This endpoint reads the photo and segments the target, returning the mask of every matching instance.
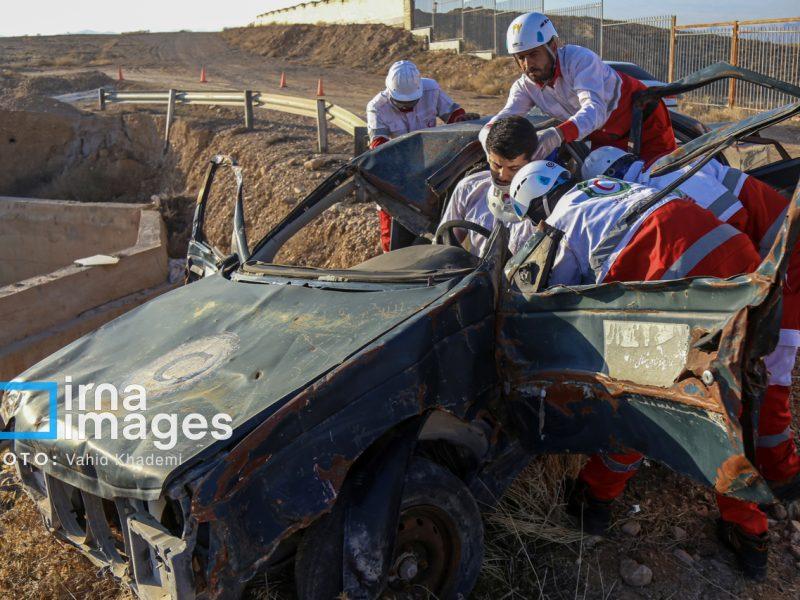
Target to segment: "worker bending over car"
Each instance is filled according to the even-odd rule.
[[[385,80],[386,88],[370,100],[366,108],[369,143],[369,147],[373,148],[403,134],[436,126],[437,117],[445,123],[459,122],[470,116],[442,90],[434,79],[422,78],[416,65],[412,61],[403,60],[394,63],[390,68]],[[381,244],[384,253],[390,250],[391,218],[388,213],[379,208]]]
[[[570,285],[625,281],[667,280],[693,276],[729,277],[754,271],[761,261],[758,253],[747,236],[679,193],[671,193],[654,203],[649,202],[657,189],[602,176],[576,185],[567,170],[550,161],[534,161],[519,170],[512,182],[510,192],[517,211],[526,213],[535,221],[542,219],[563,233],[549,279],[550,285]],[[627,480],[634,475],[642,459],[641,453],[601,453],[593,455],[581,472],[569,496],[568,509],[571,514],[582,517],[584,529],[590,534],[603,535],[609,527],[612,501],[622,494]],[[768,553],[767,518],[756,504],[716,495],[721,517],[718,530],[721,539],[732,547],[745,574],[756,579],[765,579]]]
[[[768,385],[760,409],[756,446],[756,465],[780,500],[791,501],[800,499],[800,461],[791,429],[790,392],[792,373],[800,340],[800,254],[796,247],[792,253],[783,288],[783,312],[778,346],[765,360],[769,373]],[[711,212],[721,221],[731,225],[748,236],[763,258],[771,248],[788,212],[789,201],[767,184],[713,159],[679,186],[680,192]],[[644,161],[625,151],[612,147],[595,149],[587,158],[581,171],[585,179],[609,176],[662,190],[691,169],[690,165],[663,176],[653,177]]]
[[[480,225],[489,231],[493,229],[496,219],[504,222],[510,231],[509,248],[513,254],[533,233],[534,225],[531,220],[515,213],[508,192],[512,179],[519,169],[529,163],[537,147],[537,138],[534,126],[525,117],[513,116],[496,121],[486,140],[486,150],[489,170],[471,174],[459,181],[453,191],[449,202],[443,214],[440,225],[455,220],[465,220]],[[468,239],[470,252],[478,257],[483,254],[488,238],[476,232],[456,229],[455,234],[460,243]]]
[[[539,147],[533,159],[543,159],[565,142],[588,139],[593,147],[610,145],[627,149],[632,121],[632,94],[647,88],[642,82],[626,74],[616,72],[589,49],[574,45],[558,47],[556,30],[548,17],[538,11],[517,16],[511,23],[507,32],[507,50],[513,56],[523,75],[512,85],[505,107],[481,131],[480,138],[482,142],[496,120],[511,115],[525,115],[535,106],[547,115],[563,121],[560,125],[539,131]],[[661,156],[675,149],[675,139],[668,111],[663,102],[659,102],[645,112],[642,131],[641,154],[646,159]]]

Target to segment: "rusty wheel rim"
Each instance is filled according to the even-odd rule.
[[[447,513],[436,507],[428,505],[421,505],[408,508],[401,513],[398,528],[394,551],[389,573],[389,582],[384,598],[426,598],[432,595],[439,597],[444,596],[454,583],[461,553],[460,540],[454,524]]]

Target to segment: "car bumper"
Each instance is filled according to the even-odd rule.
[[[93,564],[107,569],[116,577],[127,584],[138,597],[146,600],[170,598],[192,599],[196,597],[192,558],[195,542],[194,533],[179,537],[170,532],[157,517],[162,504],[126,498],[106,499],[79,489],[31,466],[18,465],[17,469],[27,494],[32,498],[43,517],[48,530],[78,548]]]

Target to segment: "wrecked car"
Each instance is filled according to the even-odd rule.
[[[467,597],[476,581],[484,552],[480,511],[495,504],[511,481],[536,454],[634,450],[721,493],[750,501],[771,502],[771,493],[751,462],[754,433],[748,422],[767,378],[762,359],[777,343],[780,312],[780,280],[800,231],[800,194],[796,190],[785,223],[757,271],[727,280],[707,278],[546,288],[559,234],[542,227],[513,258],[507,250],[507,230],[497,225],[481,258],[471,255],[436,226],[452,186],[484,159],[476,138],[482,122],[457,124],[408,134],[357,157],[326,179],[261,240],[250,247],[244,225],[241,170],[227,157],[212,160],[198,201],[187,263],[191,283],[136,308],[28,369],[17,380],[57,382],[54,413],[46,393],[29,391],[4,394],[2,416],[16,432],[40,432],[66,429],[67,385],[107,382],[127,391],[135,383],[147,389],[147,403],[134,406],[154,428],[144,438],[93,437],[94,421],[82,436],[15,440],[14,453],[43,453],[51,459],[40,465],[17,462],[26,491],[33,497],[49,529],[128,583],[140,598],[236,598],[257,574],[293,561],[299,598],[328,599],[344,591],[348,597]],[[279,249],[321,213],[355,192],[378,203],[415,236],[415,242],[346,269],[331,270],[275,264]],[[660,173],[719,154],[724,148],[800,112],[800,89],[793,103],[717,129],[687,143],[655,165]],[[218,172],[232,167],[237,183],[230,253],[212,247],[202,230],[209,191]],[[648,91],[637,106],[730,76],[753,80],[753,73],[720,65],[668,86]],[[753,173],[786,193],[798,184],[800,159],[783,159]],[[575,173],[588,149],[577,142],[562,148],[562,161]],[[184,426],[227,414],[229,435]],[[153,421],[163,413],[185,427],[173,441]],[[126,412],[102,398],[109,419]],[[76,462],[75,455],[106,458]],[[744,426],[735,418],[744,405]]]

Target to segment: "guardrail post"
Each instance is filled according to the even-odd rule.
[[[675,70],[675,57],[676,35],[676,15],[672,15],[671,18],[669,47],[668,68],[668,77],[667,82],[671,84],[674,80]]]
[[[103,88],[99,88],[98,91],[98,108],[101,112],[105,110],[105,91]]]
[[[730,64],[734,66],[738,66],[738,53],[739,31],[739,22],[734,20],[731,36],[731,41]],[[730,77],[729,82],[728,107],[733,109],[735,102],[736,79]]]
[[[318,138],[318,149],[319,153],[328,153],[328,129],[326,103],[325,98],[317,98],[317,116]]]
[[[363,126],[356,126],[353,131],[354,139],[354,156],[358,156],[368,149],[368,134],[367,127]]]
[[[245,128],[248,130],[252,130],[254,117],[253,112],[253,105],[252,90],[244,90],[244,108]]]
[[[166,152],[168,148],[169,144],[169,138],[170,128],[174,113],[175,98],[176,92],[174,89],[170,89],[169,92],[166,119],[165,129],[164,146],[163,150]]]

